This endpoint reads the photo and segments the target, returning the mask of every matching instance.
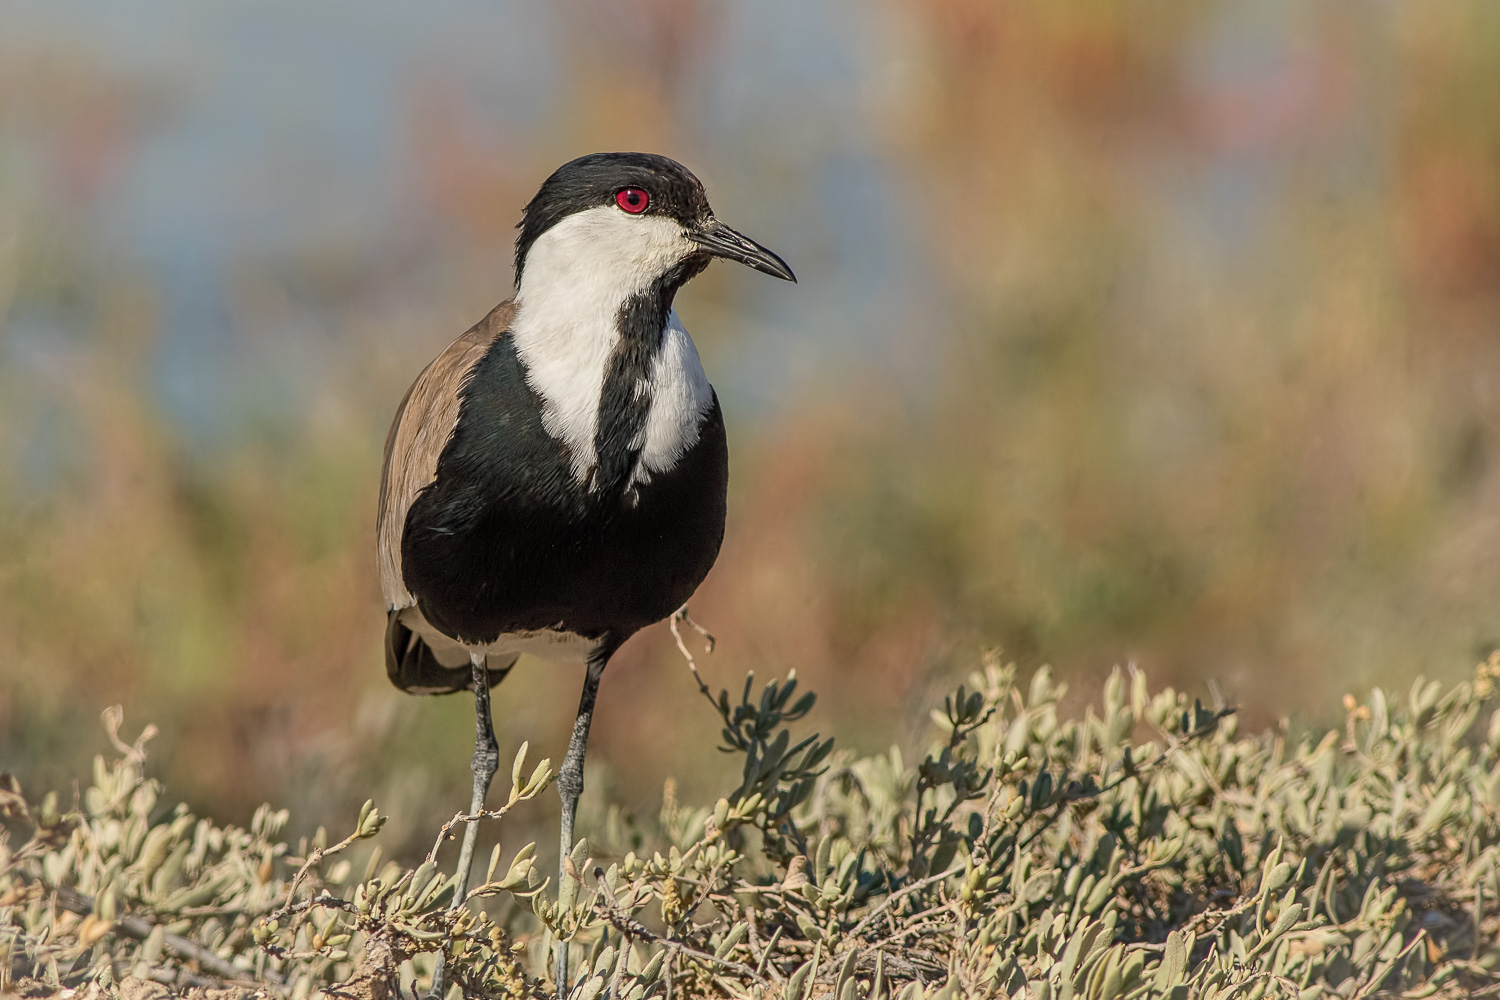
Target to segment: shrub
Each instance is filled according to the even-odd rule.
[[[302,998],[318,990],[377,999],[410,992],[441,951],[456,987],[471,996],[549,996],[547,951],[558,936],[574,942],[575,996],[943,997],[1005,995],[1039,998],[1472,996],[1500,994],[1500,710],[1481,717],[1495,694],[1500,656],[1452,689],[1418,681],[1404,700],[1375,689],[1364,703],[1346,697],[1344,726],[1321,735],[1278,729],[1242,736],[1230,710],[1210,710],[1169,689],[1152,695],[1141,673],[1112,673],[1099,708],[1062,718],[1062,688],[1044,668],[1024,686],[993,657],[933,715],[937,739],[917,766],[896,749],[864,760],[834,752],[832,741],[791,734],[815,701],[793,678],[759,687],[748,677],[738,699],[698,684],[723,721],[721,750],[742,758],[739,785],[709,808],[680,806],[668,788],[658,829],[638,829],[614,812],[596,839],[578,843],[560,890],[536,865],[532,844],[505,860],[498,845],[468,907],[449,909],[454,880],[437,868],[438,848],[467,818],[444,823],[431,855],[410,869],[370,849],[384,818],[368,803],[347,838],[279,839],[287,814],[262,807],[246,830],[159,806],[161,787],[143,774],[149,728],[132,745],[121,740],[119,710],[105,713],[116,760],[97,759],[92,785],[70,804],[52,792],[33,804],[8,775],[0,799],[10,834],[0,847],[0,977],[32,977],[31,990],[94,983],[109,991],[129,976],[185,987],[226,983]],[[538,796],[551,781],[549,762],[528,768],[523,744],[498,818]]]

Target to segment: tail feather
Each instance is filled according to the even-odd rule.
[[[403,608],[389,611],[385,642],[386,674],[396,688],[410,694],[433,695],[449,694],[473,689],[471,664],[463,647],[456,643],[451,647],[436,652],[423,637],[412,630],[402,619]],[[487,663],[491,688],[501,682],[519,657],[515,654],[488,656]]]

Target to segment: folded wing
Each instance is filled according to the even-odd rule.
[[[460,393],[473,368],[508,327],[515,312],[514,302],[507,300],[446,349],[418,376],[399,406],[386,441],[377,517],[377,544],[381,587],[389,614],[385,640],[387,673],[395,686],[411,693],[439,694],[469,689],[471,682],[469,652],[461,644],[428,625],[403,577],[401,558],[402,539],[409,510],[419,493],[435,479],[439,457],[452,434],[459,415]],[[517,658],[513,654],[489,657],[492,684],[498,682]]]

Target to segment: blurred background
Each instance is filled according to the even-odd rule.
[[[372,523],[384,430],[420,366],[510,292],[513,228],[523,204],[554,166],[586,151],[641,148],[676,156],[703,177],[719,215],[783,255],[800,275],[797,287],[718,264],[678,298],[727,413],[734,459],[729,534],[718,566],[691,606],[720,643],[702,669],[715,687],[797,670],[823,697],[808,724],[864,751],[920,740],[931,699],[994,645],[1027,669],[1050,662],[1085,700],[1115,663],[1243,708],[1250,721],[1330,718],[1346,689],[1466,673],[1500,636],[1500,6],[1490,3],[1004,2],[1000,0],[437,0],[390,2],[0,0],[0,762],[33,792],[67,785],[105,744],[97,713],[119,701],[129,724],[160,724],[153,765],[174,798],[239,822],[263,799],[342,829],[368,794],[394,816],[387,843],[416,845],[467,799],[472,702],[403,697],[384,680]],[[594,730],[583,833],[610,799],[652,814],[670,774],[687,800],[733,785],[712,745],[717,729],[662,625],[633,639],[607,673]],[[500,742],[560,758],[582,675],[532,661],[496,692]]]

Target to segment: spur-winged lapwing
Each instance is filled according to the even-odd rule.
[[[586,664],[580,707],[557,780],[562,806],[560,845],[564,863],[571,850],[587,740],[600,677],[610,657],[631,634],[676,612],[705,577],[720,551],[726,512],[727,450],[720,405],[672,303],[677,290],[719,256],[793,282],[794,274],[777,255],[717,221],[695,176],[670,158],[636,152],[582,156],[553,172],[524,210],[515,254],[515,294],[442,352],[418,377],[399,407],[386,444],[378,514],[379,569],[388,613],[385,666],[393,684],[415,694],[475,693],[477,723],[471,814],[480,811],[499,758],[490,718],[489,694],[523,653]],[[455,905],[463,898],[478,827],[470,822],[462,840]],[[566,990],[566,948],[558,947],[558,985]]]

